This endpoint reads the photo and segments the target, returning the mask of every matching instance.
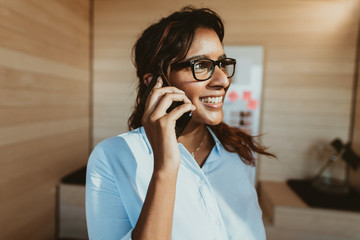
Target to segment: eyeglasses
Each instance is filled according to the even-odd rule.
[[[203,81],[207,80],[211,78],[214,72],[215,66],[218,66],[225,74],[228,78],[230,78],[234,75],[235,71],[236,60],[231,58],[224,58],[217,61],[216,61],[209,59],[201,59],[188,61],[184,62],[176,63],[172,65],[172,69],[179,70],[186,67],[191,67],[193,75],[194,78],[199,81]]]

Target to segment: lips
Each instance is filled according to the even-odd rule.
[[[223,97],[224,96],[221,96],[217,97],[208,97],[200,98],[201,102],[202,102],[210,104],[215,104],[222,103]]]

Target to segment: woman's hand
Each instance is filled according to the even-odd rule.
[[[175,132],[175,128],[176,120],[182,116],[186,112],[195,110],[195,106],[191,102],[186,96],[184,92],[174,87],[162,87],[163,82],[160,77],[159,77],[155,86],[148,96],[142,121],[145,130],[154,154],[154,172],[159,170],[164,171],[177,171],[180,163],[180,154]],[[181,101],[185,102],[168,113],[165,111],[169,108],[173,101]]]

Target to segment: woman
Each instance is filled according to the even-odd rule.
[[[237,129],[228,126],[222,122],[223,114],[222,107],[224,98],[235,69],[235,60],[226,57],[222,45],[224,33],[223,23],[218,15],[210,9],[195,9],[187,7],[152,25],[144,31],[134,47],[137,75],[139,79],[138,94],[135,108],[129,120],[130,132],[104,140],[95,147],[88,161],[86,195],[86,209],[88,229],[90,239],[182,239],[186,240],[229,239],[266,239],[256,192],[253,185],[254,152],[272,156],[250,136]],[[192,111],[192,118],[177,140],[175,132],[176,120],[188,111]],[[169,112],[166,111],[174,101],[184,103]],[[148,88],[152,80],[157,82],[150,92]]]

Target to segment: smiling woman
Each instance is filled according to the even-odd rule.
[[[136,105],[129,122],[130,132],[105,140],[97,145],[90,157],[87,170],[86,207],[88,230],[91,239],[245,239],[266,239],[256,192],[253,185],[251,169],[255,163],[253,152],[272,156],[250,136],[223,123],[223,100],[231,82],[231,78],[235,70],[236,60],[226,57],[222,44],[224,33],[223,23],[218,15],[210,9],[197,9],[186,7],[146,29],[134,47],[135,61],[139,81]],[[182,134],[177,138],[175,131],[176,122],[184,113],[192,111],[192,117],[184,127]],[[183,102],[169,112],[172,102]]]

